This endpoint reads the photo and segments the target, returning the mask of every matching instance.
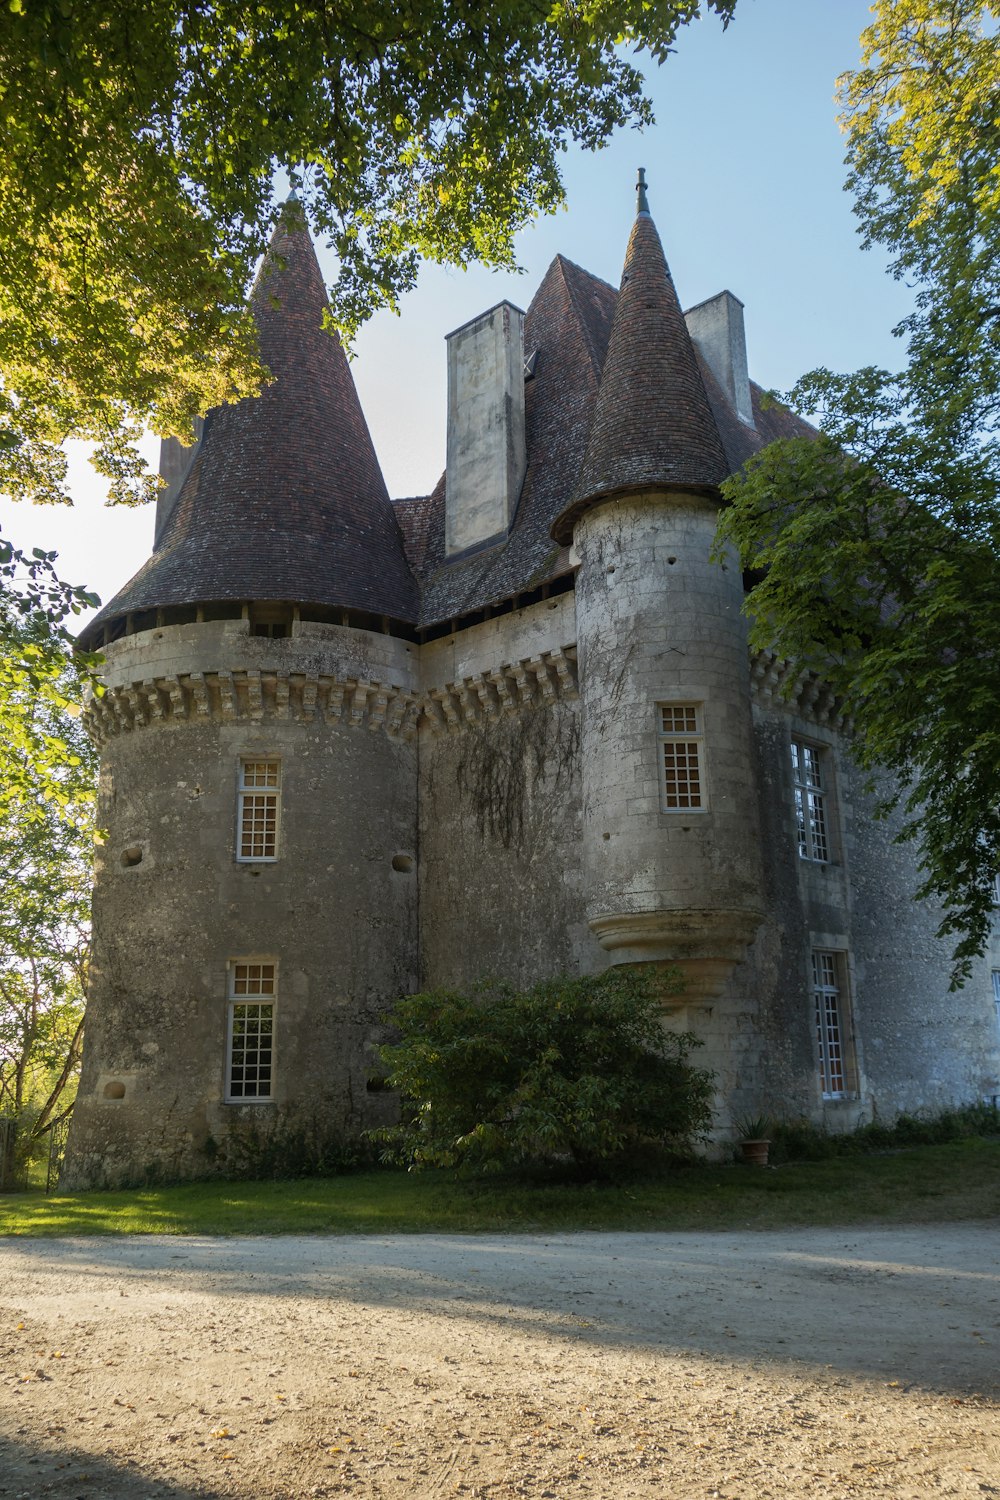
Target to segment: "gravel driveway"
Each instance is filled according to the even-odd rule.
[[[654,1497],[748,1500],[795,1496],[1000,1496],[1000,1236],[995,1225],[708,1234],[81,1239],[0,1241],[0,1496],[136,1499],[227,1496],[264,1500],[347,1495],[363,1500],[426,1500],[439,1496],[614,1500]]]

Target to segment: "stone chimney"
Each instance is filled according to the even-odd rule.
[[[195,442],[189,446],[182,445],[176,438],[161,438],[159,464],[159,475],[165,482],[165,486],[157,494],[154,534],[154,546],[158,543],[185,479],[199,448],[204,426],[204,419],[197,416],[194,420]]]
[[[446,553],[449,557],[505,536],[513,517],[526,471],[524,384],[523,311],[504,301],[448,335],[448,411],[446,493]]]
[[[743,310],[743,303],[727,289],[686,312],[684,316],[691,338],[704,358],[740,420],[753,429],[754,423],[750,392]]]

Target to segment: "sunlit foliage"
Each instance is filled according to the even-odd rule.
[[[1000,178],[1000,4],[995,0],[880,0],[863,38],[863,66],[840,82],[852,189],[865,242],[890,249],[893,273],[914,288],[913,310],[896,331],[905,342],[906,362],[899,372],[866,369],[844,376],[821,369],[803,378],[787,399],[819,420],[824,438],[772,445],[727,485],[722,534],[737,545],[745,567],[764,570],[748,601],[756,644],[771,646],[832,682],[853,722],[855,755],[865,767],[890,769],[902,787],[901,799],[880,784],[884,807],[902,802],[904,836],[917,841],[924,879],[919,893],[944,904],[942,934],[955,939],[955,981],[967,977],[973,956],[982,951],[994,913],[993,878],[1000,866]]]
[[[285,168],[312,228],[331,244],[339,260],[335,317],[349,336],[375,307],[393,304],[415,278],[418,259],[511,267],[513,235],[530,217],[562,202],[559,155],[572,142],[596,148],[619,126],[651,118],[632,52],[663,60],[679,28],[707,10],[728,21],[737,0],[562,0],[540,7],[528,0],[489,5],[438,0],[353,0],[350,5],[302,0],[147,0],[141,7],[110,0],[8,0],[0,18],[0,492],[47,501],[65,500],[65,463],[58,446],[67,436],[90,439],[116,502],[147,500],[153,485],[133,446],[143,421],[160,433],[189,437],[194,414],[259,389],[263,377],[244,297],[272,218],[275,169]]]

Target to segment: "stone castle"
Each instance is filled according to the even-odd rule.
[[[641,186],[620,291],[557,256],[525,314],[506,301],[448,335],[448,468],[433,494],[390,502],[343,350],[322,328],[325,289],[308,233],[280,220],[253,299],[264,359],[276,378],[260,397],[209,413],[195,450],[166,443],[153,556],[84,632],[84,645],[103,651],[106,690],[86,712],[102,753],[100,823],[108,830],[94,889],[95,943],[83,1071],[62,1180],[66,1188],[207,1173],[233,1122],[306,1118],[348,1138],[393,1115],[374,1051],[386,1006],[402,993],[496,974],[520,983],[622,963],[673,963],[687,986],[665,1009],[665,1024],[697,1032],[717,1081],[716,1128],[723,1141],[740,1115],[761,1111],[844,1130],[862,1119],[988,1097],[1000,1092],[999,949],[958,996],[948,994],[948,950],[934,937],[938,913],[914,900],[914,858],[872,814],[836,702],[825,686],[771,653],[749,654],[740,568],[710,561],[722,481],[769,440],[811,430],[785,409],[765,406],[748,374],[741,302],[727,290],[683,314]]]

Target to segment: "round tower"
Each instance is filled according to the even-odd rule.
[[[413,579],[343,351],[322,326],[325,290],[308,234],[279,225],[254,298],[263,358],[275,378],[261,396],[211,413],[194,459],[159,520],[153,557],[85,632],[83,644],[104,653],[104,690],[87,712],[102,753],[100,821],[105,831],[94,892],[94,948],[82,1074],[62,1179],[64,1188],[203,1175],[220,1166],[266,1169],[272,1159],[322,1166],[337,1143],[386,1118],[372,1042],[386,1004],[415,985],[417,952],[413,622],[416,602]]]
[[[579,673],[583,708],[583,851],[589,925],[614,962],[670,960],[684,971],[687,1001],[719,993],[761,921],[761,867],[753,757],[748,653],[740,568],[710,561],[726,459],[696,358],[639,176],[639,209],[629,245],[589,441],[574,500],[553,525],[553,537],[574,547],[581,561],[576,586]]]

